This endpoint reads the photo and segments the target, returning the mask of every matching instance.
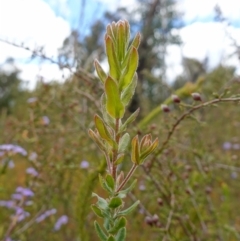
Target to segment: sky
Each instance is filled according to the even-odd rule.
[[[70,33],[71,29],[76,28],[80,28],[80,33],[84,35],[84,29],[88,29],[92,20],[96,18],[100,18],[106,9],[113,11],[120,6],[126,6],[133,9],[137,0],[29,0],[0,0],[0,41],[0,58],[0,68],[8,57],[13,57],[16,61],[17,67],[22,70],[20,77],[29,82],[29,88],[33,87],[39,77],[46,81],[54,79],[62,80],[63,74],[56,65],[44,61],[38,60],[31,61],[31,53],[23,49],[4,43],[6,41],[20,45],[24,42],[24,46],[33,49],[44,46],[44,50],[47,56],[55,58],[59,47],[61,47],[64,40]],[[167,61],[167,81],[171,82],[182,70],[181,63],[182,57],[196,58],[201,61],[208,57],[209,59],[209,68],[213,68],[221,63],[223,64],[236,66],[238,75],[240,72],[240,63],[236,55],[229,57],[236,50],[232,45],[232,40],[227,36],[231,36],[240,47],[240,0],[177,0],[177,9],[184,13],[183,18],[185,25],[183,28],[174,31],[179,34],[183,42],[181,48],[174,46],[169,46],[167,50],[168,54]],[[224,24],[214,21],[214,8],[217,3],[222,10],[223,15],[227,18],[231,25]],[[66,69],[63,76],[67,76],[69,73]]]

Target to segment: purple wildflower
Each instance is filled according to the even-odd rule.
[[[32,152],[31,152],[28,158],[30,161],[36,161],[38,155],[36,154],[38,153]]]
[[[13,240],[12,240],[9,236],[5,238],[5,241],[15,241]]]
[[[37,217],[35,221],[38,223],[42,222],[44,220],[48,217],[55,214],[57,211],[56,209],[51,209],[49,210],[48,210],[42,214],[38,217]]]
[[[89,167],[89,162],[85,160],[83,160],[80,164],[80,168],[84,169],[88,169]]]
[[[0,206],[10,208],[14,208],[15,206],[15,202],[11,200],[8,201],[0,200]]]
[[[141,208],[140,207],[138,211],[140,214],[144,214],[145,212],[145,210]]]
[[[15,193],[11,195],[12,199],[15,200],[22,200],[23,196],[23,195],[19,193]]]
[[[51,209],[49,210],[48,210],[44,213],[48,216],[50,216],[56,214],[57,210],[55,209]]]
[[[15,167],[15,165],[13,161],[11,159],[8,163],[8,168],[11,169]]]
[[[43,219],[44,221],[47,216],[45,214],[41,214],[43,215],[38,216],[35,221],[37,222],[35,223],[39,223],[43,221]]]
[[[4,151],[7,152],[11,151],[12,153],[16,154],[18,153],[24,155],[22,156],[26,156],[27,155],[27,151],[21,147],[17,145],[11,144],[2,144],[4,145],[0,145],[0,151]]]
[[[233,171],[231,174],[231,178],[233,179],[237,179],[238,177],[238,173]]]
[[[44,116],[43,115],[42,120],[43,125],[49,125],[50,124],[50,120],[48,116]]]
[[[64,215],[60,217],[57,221],[54,226],[54,230],[56,231],[60,230],[61,226],[68,223],[68,216]]]
[[[144,184],[140,184],[139,186],[139,190],[142,191],[146,190],[146,186]]]
[[[16,210],[16,214],[15,214],[18,218],[18,222],[20,222],[26,218],[26,217],[30,216],[30,214],[22,209],[23,208],[17,207]]]
[[[16,192],[21,193],[22,192],[24,188],[20,186],[21,187],[17,187],[16,189]]]
[[[31,167],[30,167],[26,169],[26,173],[31,175],[35,177],[38,176],[39,173],[37,172],[35,168]]]
[[[27,212],[25,212],[21,213],[18,217],[18,222],[20,222],[24,220],[25,218],[30,216],[31,215]]]
[[[28,99],[27,102],[27,103],[32,104],[30,103],[34,103],[38,101],[38,98],[34,97],[32,97]]]
[[[28,188],[18,187],[16,190],[17,193],[21,193],[23,196],[30,197],[34,196],[34,193]]]
[[[223,150],[230,150],[232,148],[232,144],[229,142],[224,142],[222,146]]]

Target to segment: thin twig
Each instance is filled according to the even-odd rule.
[[[64,68],[69,70],[71,74],[75,75],[75,76],[80,78],[87,82],[89,84],[91,84],[92,81],[98,79],[94,75],[89,73],[80,67],[78,67],[77,71],[73,71],[73,69],[68,65],[70,64],[64,64],[60,62],[55,60],[52,58],[45,55],[45,54],[38,50],[32,50],[28,47],[11,42],[0,38],[0,41],[6,43],[15,47],[23,49],[32,53],[33,56],[36,56],[49,61],[54,64],[58,65],[60,69],[62,69]]]
[[[138,205],[139,206],[142,211],[143,209],[144,214],[148,216],[152,216],[152,215],[145,207],[142,203],[141,201]],[[132,192],[129,192],[128,195],[131,199],[135,202],[138,200]]]
[[[95,101],[95,98],[90,94],[83,91],[79,89],[75,90],[76,92],[82,95],[88,99],[92,102],[94,103],[94,104],[97,108],[98,110],[100,108],[99,103],[100,102]]]
[[[155,157],[162,153],[163,149],[164,150],[171,138],[179,124],[187,117],[195,111],[200,109],[201,108],[205,107],[221,102],[238,102],[240,101],[240,97],[231,97],[229,98],[220,98],[216,99],[206,102],[200,104],[193,107],[181,115],[172,126],[172,127],[168,133],[167,137],[166,138],[163,142],[161,146],[157,152],[155,152],[155,154],[153,158],[149,161],[149,166],[152,166],[153,161]]]
[[[173,214],[174,213],[173,210],[170,210],[168,217],[167,222],[165,229],[165,233],[166,232],[163,238],[163,241],[167,240],[167,238],[170,226]]]
[[[36,218],[41,214],[42,214],[45,208],[43,206],[38,213],[28,222],[22,227],[20,228],[14,233],[15,235],[18,234],[18,235],[22,233],[26,230],[32,225],[36,222]]]

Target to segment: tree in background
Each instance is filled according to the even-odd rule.
[[[103,54],[103,49],[102,36],[105,29],[103,22],[99,20],[96,20],[91,27],[90,33],[83,37],[80,36],[77,29],[73,30],[70,35],[64,40],[63,45],[61,49],[59,49],[59,60],[65,64],[70,65],[68,66],[73,67],[77,68],[80,67],[93,73],[93,67],[92,63],[95,58],[101,58],[102,52]]]
[[[183,73],[176,77],[172,87],[176,90],[182,87],[188,82],[190,82],[195,83],[198,79],[200,77],[204,75],[208,72],[207,67],[208,60],[207,58],[202,62],[196,59],[184,57],[182,61],[183,71],[181,72]]]
[[[20,99],[24,91],[22,87],[22,81],[19,77],[20,72],[16,67],[13,59],[10,59],[6,60],[5,64],[0,67],[0,113],[4,110],[8,112],[6,113],[10,113]]]

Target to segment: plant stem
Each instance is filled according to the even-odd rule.
[[[117,174],[117,165],[116,167],[115,162],[117,158],[118,154],[118,150],[114,150],[113,153],[112,164],[111,162],[112,168],[112,172],[111,172],[114,179],[115,180],[116,180]],[[118,134],[120,122],[120,119],[118,118],[116,119],[115,132],[115,142],[117,143],[117,147],[118,146],[120,138],[120,135]]]
[[[136,169],[138,165],[136,164],[134,164],[125,178],[121,184],[118,188],[116,192],[119,192],[125,185],[131,177],[132,175]]]

